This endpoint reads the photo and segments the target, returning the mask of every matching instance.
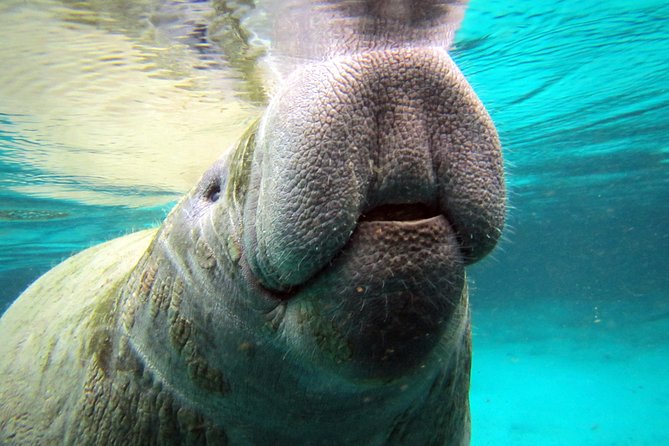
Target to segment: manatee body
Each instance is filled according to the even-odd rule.
[[[157,229],[133,234],[90,249],[62,263],[33,284],[4,315],[0,323],[0,444],[47,444],[414,445],[468,445],[470,428],[468,397],[471,354],[470,320],[464,267],[484,257],[493,248],[501,232],[504,215],[504,186],[499,142],[491,119],[444,49],[438,47],[394,45],[339,54],[297,69],[273,98],[262,118],[248,130],[234,149],[211,168]]]

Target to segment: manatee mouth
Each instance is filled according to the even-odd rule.
[[[411,203],[407,204],[386,204],[374,207],[369,210],[364,212],[359,218],[358,222],[381,221],[389,221],[402,222],[426,220],[441,215],[435,207],[422,203]]]

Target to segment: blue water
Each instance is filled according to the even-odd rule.
[[[637,0],[577,0],[523,2],[472,0],[452,54],[495,119],[505,149],[510,209],[505,237],[493,255],[471,269],[474,340],[472,391],[473,445],[669,445],[669,254],[669,6],[665,1]],[[48,144],[24,130],[25,115],[8,108],[0,96],[0,306],[6,307],[31,281],[70,254],[101,241],[160,222],[181,191],[171,187],[112,186],[29,163],[25,154],[49,150]],[[86,189],[94,194],[141,197],[146,204],[136,202],[105,204],[42,192],[65,187]],[[40,193],[32,194],[24,185],[41,185]]]

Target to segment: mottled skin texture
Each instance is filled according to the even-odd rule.
[[[471,349],[469,309],[464,267],[488,254],[500,235],[504,213],[504,189],[499,141],[488,115],[445,51],[428,47],[370,50],[303,67],[290,77],[257,125],[252,126],[231,154],[213,166],[156,231],[135,234],[83,252],[48,273],[21,296],[0,322],[0,444],[41,444],[422,445],[468,445],[470,428],[468,398]]]

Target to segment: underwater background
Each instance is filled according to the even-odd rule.
[[[669,4],[663,0],[577,0],[518,2],[495,0],[472,0],[451,53],[488,109],[499,131],[505,152],[510,209],[504,239],[492,255],[470,269],[474,346],[472,381],[472,445],[669,445],[669,73]],[[0,310],[4,310],[37,277],[73,253],[131,231],[159,224],[176,200],[192,186],[206,167],[223,153],[266,103],[268,69],[260,62],[268,44],[261,30],[266,18],[254,15],[243,0],[234,11],[225,9],[225,2],[138,1],[134,3],[94,1],[4,1],[0,6],[0,260]]]

